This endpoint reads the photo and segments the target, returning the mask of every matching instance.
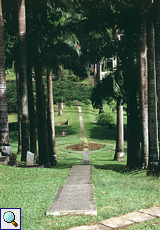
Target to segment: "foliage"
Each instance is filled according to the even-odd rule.
[[[100,105],[103,103],[108,102],[106,103],[112,106],[114,100],[117,100],[118,97],[124,97],[125,93],[124,83],[125,81],[123,75],[123,71],[121,70],[117,70],[110,74],[105,76],[96,86],[92,91],[91,101],[94,108],[99,108],[99,104]]]
[[[7,103],[8,113],[12,113],[17,112],[17,95],[16,86],[16,82],[14,81],[10,81],[12,82],[8,82],[6,83],[7,87]]]
[[[70,106],[74,100],[84,101],[87,104],[91,98],[91,93],[92,87],[79,82],[73,81],[72,82],[73,76],[73,74],[70,81],[70,75],[69,77],[65,76],[64,78],[62,75],[61,79],[53,81],[53,95],[54,103],[61,102],[61,101],[65,102],[68,106]]]
[[[89,104],[90,104],[92,88],[92,86],[87,84],[82,84],[84,83],[80,82],[80,78],[74,74],[68,75],[67,70],[63,73],[67,73],[58,80],[57,79],[53,77],[53,94],[54,104],[55,104],[61,101],[65,102],[67,106],[69,106],[73,104],[75,100],[83,101],[84,103]],[[14,81],[7,81],[7,97],[8,113],[12,113],[17,112],[17,99],[16,82]],[[44,78],[44,90],[46,102],[47,105],[47,85],[46,78]],[[35,84],[33,84],[34,96],[35,97],[36,97],[36,93]],[[8,76],[9,78],[9,73]]]
[[[81,138],[82,144],[84,148],[87,148],[89,143],[90,142],[86,139],[88,138]]]
[[[114,122],[113,114],[109,113],[102,113],[98,115],[97,120],[97,124],[99,125],[108,126],[109,124],[113,124]]]

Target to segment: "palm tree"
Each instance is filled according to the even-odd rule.
[[[17,103],[18,119],[18,149],[17,154],[22,154],[22,134],[21,130],[22,132],[21,125],[22,125],[21,122],[22,122],[21,115],[21,100],[19,90],[19,73],[20,72],[16,71],[16,79],[17,95]]]
[[[52,77],[50,68],[48,66],[47,71],[47,84],[48,98],[48,102],[47,119],[48,135],[49,153],[51,165],[56,165],[57,163],[56,149],[55,144],[55,134],[54,117],[54,108],[53,99],[52,82]]]
[[[156,5],[154,13],[155,13],[155,19],[154,17],[155,27],[155,52],[156,68],[156,73],[157,89],[158,105],[158,124],[159,122],[158,131],[159,129],[158,133],[159,139],[160,137],[160,9],[159,2],[157,1],[155,1]],[[159,169],[160,167],[160,158],[159,160]],[[159,143],[159,148],[160,146],[160,141]]]
[[[42,75],[42,65],[40,55],[40,47],[39,30],[42,26],[43,23],[46,18],[46,1],[45,1],[40,0],[38,5],[34,2],[33,1],[33,6],[34,10],[33,11],[33,15],[37,26],[35,31],[34,38],[34,49],[35,47],[34,54],[34,68],[35,72],[36,88],[36,105],[37,121],[38,137],[39,157],[39,164],[44,165],[47,167],[51,167],[49,155],[48,138],[47,126],[46,111],[43,82]]]
[[[10,145],[9,138],[8,118],[7,104],[6,87],[5,68],[5,59],[4,50],[3,25],[2,5],[2,4],[1,0],[0,1],[0,148],[5,154],[10,155],[11,155]],[[5,151],[6,149],[7,151],[7,152]]]
[[[28,102],[29,114],[30,136],[30,151],[35,154],[34,155],[35,162],[36,162],[37,156],[37,152],[36,135],[36,128],[35,115],[34,102],[33,91],[32,74],[32,70],[31,65],[32,67],[30,60],[27,60],[27,72],[28,88]],[[27,55],[27,59],[30,59],[30,57],[31,56]]]
[[[116,147],[114,159],[117,161],[124,161],[124,135],[123,118],[123,97],[121,93],[117,98],[117,132]],[[115,45],[117,53],[117,67],[116,76],[118,76],[119,69],[120,65],[120,60],[118,51],[119,45],[121,39],[120,38],[119,29],[117,25],[117,19],[114,28],[113,33],[115,40]]]
[[[18,25],[20,42],[19,47],[19,85],[21,101],[21,110],[22,124],[21,129],[22,127],[22,155],[21,159],[22,161],[26,161],[26,154],[28,149],[29,151],[29,138],[28,119],[28,98],[27,79],[27,74],[26,55],[26,17],[25,4],[25,0],[17,0],[18,12]]]
[[[157,104],[156,85],[156,81],[155,62],[155,49],[154,30],[154,23],[153,16],[149,15],[147,22],[147,44],[148,48],[147,52],[148,64],[148,120],[149,140],[149,164],[152,164],[152,168],[154,163],[158,163],[158,130],[157,111]]]
[[[63,102],[58,102],[58,116],[62,116]],[[58,65],[58,74],[57,79],[61,79],[62,73],[62,66],[60,65]]]
[[[138,44],[137,51],[138,70],[139,84],[139,98],[140,112],[140,116],[141,122],[140,120],[141,128],[141,143],[142,167],[144,169],[148,167],[148,86],[147,67],[147,56],[146,37],[146,20],[144,16],[140,16],[139,21],[138,35],[137,46]]]
[[[117,134],[116,147],[114,159],[117,161],[124,161],[124,133],[123,128],[124,130],[123,125],[123,99],[120,97],[118,97],[117,100]]]

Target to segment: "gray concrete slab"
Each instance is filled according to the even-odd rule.
[[[122,217],[114,217],[116,218],[111,218],[100,222],[100,224],[104,224],[102,225],[112,228],[116,228],[125,227],[125,226],[134,224],[135,222],[128,220]]]
[[[141,212],[151,215],[155,217],[160,217],[160,207],[153,206],[153,207],[145,209],[142,209],[138,211]]]
[[[82,226],[70,228],[69,230],[111,230],[112,229],[113,230],[113,228],[110,228],[105,226],[97,225],[91,225],[89,226]]]
[[[75,165],[73,166],[72,167],[70,175],[71,174],[77,174],[75,175],[79,174],[82,175],[82,174],[86,175],[84,174],[90,173],[91,176],[92,171],[94,167],[95,166],[89,165]]]
[[[72,167],[71,172],[68,176],[66,183],[66,185],[73,184],[88,184],[90,180],[92,169],[93,171],[93,166],[89,165],[77,165]]]
[[[60,188],[58,194],[56,194],[56,200],[55,198],[52,205],[51,205],[46,213],[48,215],[58,215],[63,214],[61,215],[74,214],[80,214],[93,215],[97,215],[97,212],[94,200],[94,189],[92,184],[88,184],[84,185],[66,185]]]
[[[137,211],[130,213],[120,216],[126,219],[134,222],[139,223],[150,220],[150,219],[154,219],[154,217],[145,213],[139,212],[140,211]]]
[[[73,185],[77,185],[76,184],[78,185],[79,184],[83,185],[81,184],[88,184],[90,180],[90,174],[85,174],[87,175],[74,175],[70,176],[69,174],[66,184],[67,185],[71,185],[69,184]]]
[[[84,152],[84,154],[83,165],[89,165],[89,154],[86,152]]]
[[[80,154],[84,154],[86,152],[89,154],[97,152],[96,151],[95,149],[94,151],[69,151],[71,152]],[[113,154],[113,156],[114,156],[114,155]]]

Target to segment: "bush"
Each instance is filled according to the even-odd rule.
[[[102,113],[98,115],[97,120],[97,124],[100,125],[109,126],[109,125],[114,123],[114,119],[112,113]]]

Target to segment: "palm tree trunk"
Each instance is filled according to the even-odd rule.
[[[128,95],[127,98],[128,98],[127,109],[127,134],[128,132],[127,139],[127,166],[131,169],[140,168],[141,164],[140,142],[140,127],[139,116],[139,112],[137,104],[137,90],[138,80],[137,71],[134,71],[134,58],[133,53],[129,52],[128,57],[125,61],[125,82]],[[128,50],[133,44],[130,37],[130,39],[131,43],[128,44]],[[133,36],[131,35],[129,34],[129,36]]]
[[[58,102],[58,116],[62,116],[63,115],[62,112],[63,106],[63,102]],[[58,65],[58,74],[57,79],[61,79],[62,73],[62,66]]]
[[[7,102],[6,87],[5,68],[5,61],[4,46],[3,27],[3,21],[2,8],[2,4],[1,0],[0,1],[0,151],[3,149],[7,149],[7,152],[4,154],[11,156],[10,144],[9,139],[9,134],[8,119]]]
[[[17,96],[18,112],[18,150],[17,154],[22,154],[22,133],[21,130],[22,132],[21,124],[22,126],[21,121],[22,123],[21,114],[21,102],[19,90],[19,74],[16,70],[16,78],[17,92]]]
[[[154,21],[155,23],[155,53],[156,69],[156,74],[157,88],[158,106],[158,135],[160,140],[160,7],[159,2],[157,2],[156,8]],[[160,156],[159,158],[159,172],[160,170]],[[160,148],[160,141],[159,142],[159,150]]]
[[[139,168],[141,165],[140,143],[139,127],[139,123],[137,107],[137,103],[136,92],[134,86],[134,85],[131,86],[133,87],[129,89],[129,99],[127,107],[127,128],[128,132],[127,139],[127,167],[131,168],[129,169]]]
[[[153,165],[158,163],[158,130],[157,111],[157,104],[156,85],[156,81],[155,62],[155,51],[154,28],[154,24],[153,17],[149,17],[147,21],[147,41],[148,49],[147,53],[148,63],[148,121],[149,141],[149,166],[152,165],[151,169],[153,169]]]
[[[117,161],[122,161],[123,163],[124,159],[124,139],[123,118],[123,102],[122,98],[119,97],[117,100],[117,134],[116,149],[114,159]]]
[[[27,152],[29,149],[29,138],[28,119],[28,98],[27,79],[27,73],[26,54],[26,23],[25,4],[25,0],[17,0],[18,6],[18,20],[19,36],[20,40],[19,51],[19,82],[21,101],[21,110],[22,124],[21,129],[22,127],[22,154],[21,159],[22,161],[26,161],[26,156]]]
[[[42,77],[41,66],[38,57],[37,58],[35,65],[35,70],[36,88],[36,95],[37,99],[36,104],[37,120],[38,136],[39,157],[39,164],[41,165],[45,165],[46,167],[50,167],[49,151],[48,146],[48,139],[47,126],[46,111],[44,95],[44,91]]]
[[[51,165],[57,165],[56,147],[55,146],[55,134],[54,117],[54,107],[52,85],[52,80],[51,71],[49,67],[47,69],[47,81],[48,99],[48,112],[47,117],[48,123],[47,121],[48,127],[48,137],[49,149],[49,153]]]
[[[27,70],[28,82],[28,102],[29,112],[30,128],[30,150],[33,154],[34,152],[34,157],[36,163],[37,156],[37,152],[36,135],[36,125],[35,118],[34,101],[33,92],[32,75],[31,66],[29,62],[29,59],[28,62]]]
[[[37,26],[35,32],[34,40],[35,44],[34,43],[35,50],[34,55],[34,68],[35,72],[36,88],[36,107],[37,119],[38,139],[39,159],[39,164],[41,165],[45,165],[45,167],[51,167],[49,156],[48,139],[47,125],[46,112],[45,100],[44,95],[44,91],[42,75],[42,65],[40,57],[40,44],[39,33],[39,29],[45,21],[46,19],[46,0],[40,0],[37,2],[38,1],[33,1],[32,5],[33,9],[33,15],[35,22],[36,20]]]
[[[94,86],[96,86],[97,82],[97,64],[95,62],[94,67]]]
[[[141,17],[139,21],[140,21],[139,28],[138,42],[137,53],[138,68],[139,86],[139,103],[140,107],[141,131],[141,148],[142,162],[141,164],[143,169],[146,169],[148,166],[148,87],[147,68],[147,57],[146,38],[146,21],[144,17]]]
[[[114,160],[119,161],[124,161],[124,136],[123,119],[123,100],[122,96],[119,96],[117,99],[117,131],[116,148],[115,153]],[[119,29],[117,25],[117,21],[116,19],[114,27],[113,34],[115,41],[115,45],[117,56],[117,75],[119,70],[119,65],[120,61],[118,52],[119,44],[120,40]]]

